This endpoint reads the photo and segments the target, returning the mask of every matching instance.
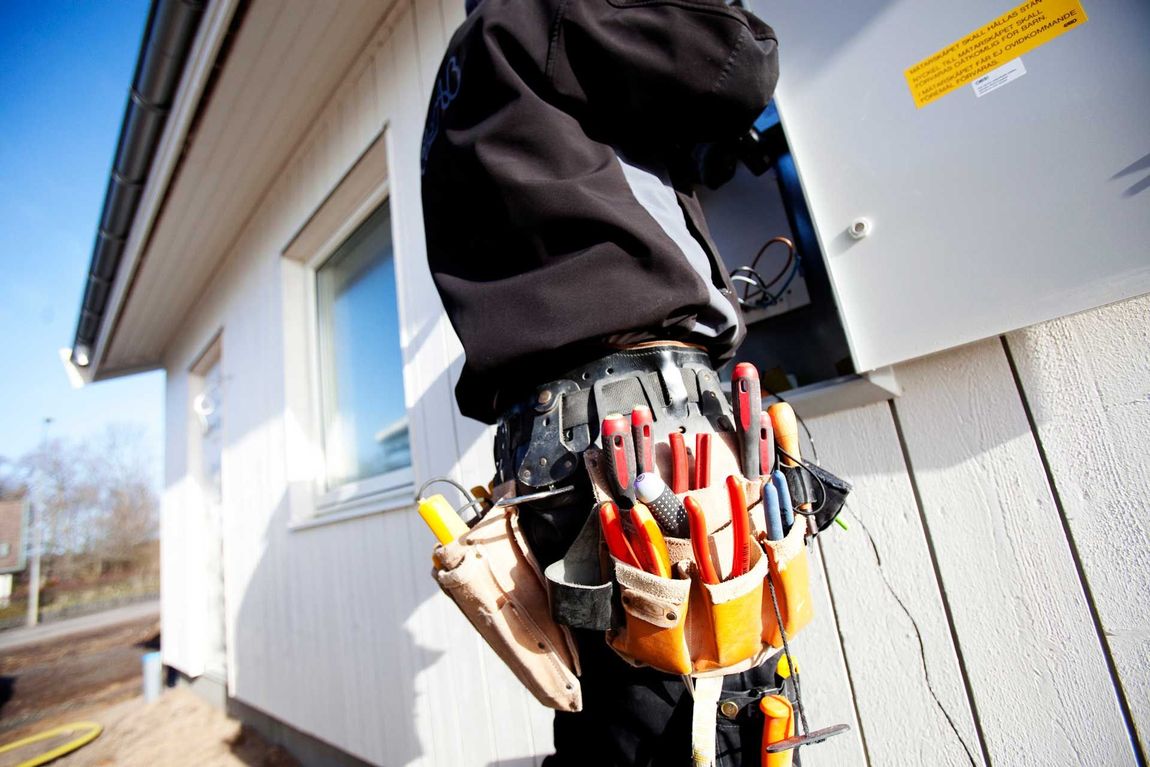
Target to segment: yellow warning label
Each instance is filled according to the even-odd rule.
[[[1068,30],[1087,22],[1087,16],[1079,0],[1029,0],[906,70],[905,76],[918,109],[971,81],[987,72],[1059,36]]]

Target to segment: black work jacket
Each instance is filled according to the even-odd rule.
[[[488,422],[532,387],[627,342],[662,339],[693,341],[706,346],[717,363],[730,356],[745,333],[727,272],[721,263],[683,168],[697,144],[732,139],[746,132],[772,95],[778,72],[775,33],[750,13],[716,0],[483,0],[450,40],[432,95],[422,144],[423,207],[430,271],[467,357],[455,394],[463,414]]]

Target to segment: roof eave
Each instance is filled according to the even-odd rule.
[[[236,11],[244,0],[211,0],[205,11],[202,0],[154,0],[119,139],[69,360],[86,383],[159,367],[161,360],[146,360],[125,370],[107,370],[103,363],[151,232],[176,173],[185,145]],[[168,102],[160,124],[154,124],[157,100],[162,108],[165,94]],[[160,91],[165,82],[175,88],[168,95]],[[194,30],[186,29],[194,17]]]

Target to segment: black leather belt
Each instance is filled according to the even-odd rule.
[[[675,345],[654,345],[619,351],[572,370],[559,379],[538,387],[534,400],[511,408],[500,420],[496,438],[496,456],[501,479],[515,478],[528,488],[543,488],[566,481],[579,466],[580,455],[599,439],[599,423],[609,413],[629,413],[636,405],[648,405],[654,417],[653,433],[656,438],[665,438],[672,430],[701,431],[732,431],[731,410],[706,351]]]

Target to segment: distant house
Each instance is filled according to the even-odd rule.
[[[0,501],[0,608],[9,604],[13,583],[13,575],[24,570],[26,565],[26,550],[29,519],[27,499]]]
[[[0,575],[12,574],[22,571],[26,565],[26,547],[28,523],[28,507],[25,499],[0,501]]]
[[[821,462],[854,481],[845,531],[830,529],[813,551],[817,619],[795,642],[811,726],[850,722],[851,732],[804,752],[804,764],[1136,764],[1150,734],[1150,466],[1150,298],[1150,200],[1146,132],[1150,117],[1148,6],[1139,0],[1090,5],[1090,20],[1051,32],[990,92],[963,83],[917,109],[907,70],[1004,14],[1001,3],[752,2],[780,33],[783,72],[777,114],[759,125],[775,168],[758,178],[742,170],[719,192],[702,192],[714,236],[731,267],[748,263],[772,235],[794,239],[800,260],[773,244],[756,265],[767,291],[748,293],[753,326],[742,356],[770,372],[807,420]],[[524,693],[429,578],[432,538],[411,507],[416,486],[437,474],[479,485],[491,477],[490,430],[459,415],[451,394],[463,359],[425,265],[418,162],[425,113],[446,41],[464,17],[463,0],[155,0],[100,226],[71,361],[88,381],[157,368],[166,371],[165,480],[162,509],[163,661],[315,764],[536,765],[551,746],[550,714]]]

